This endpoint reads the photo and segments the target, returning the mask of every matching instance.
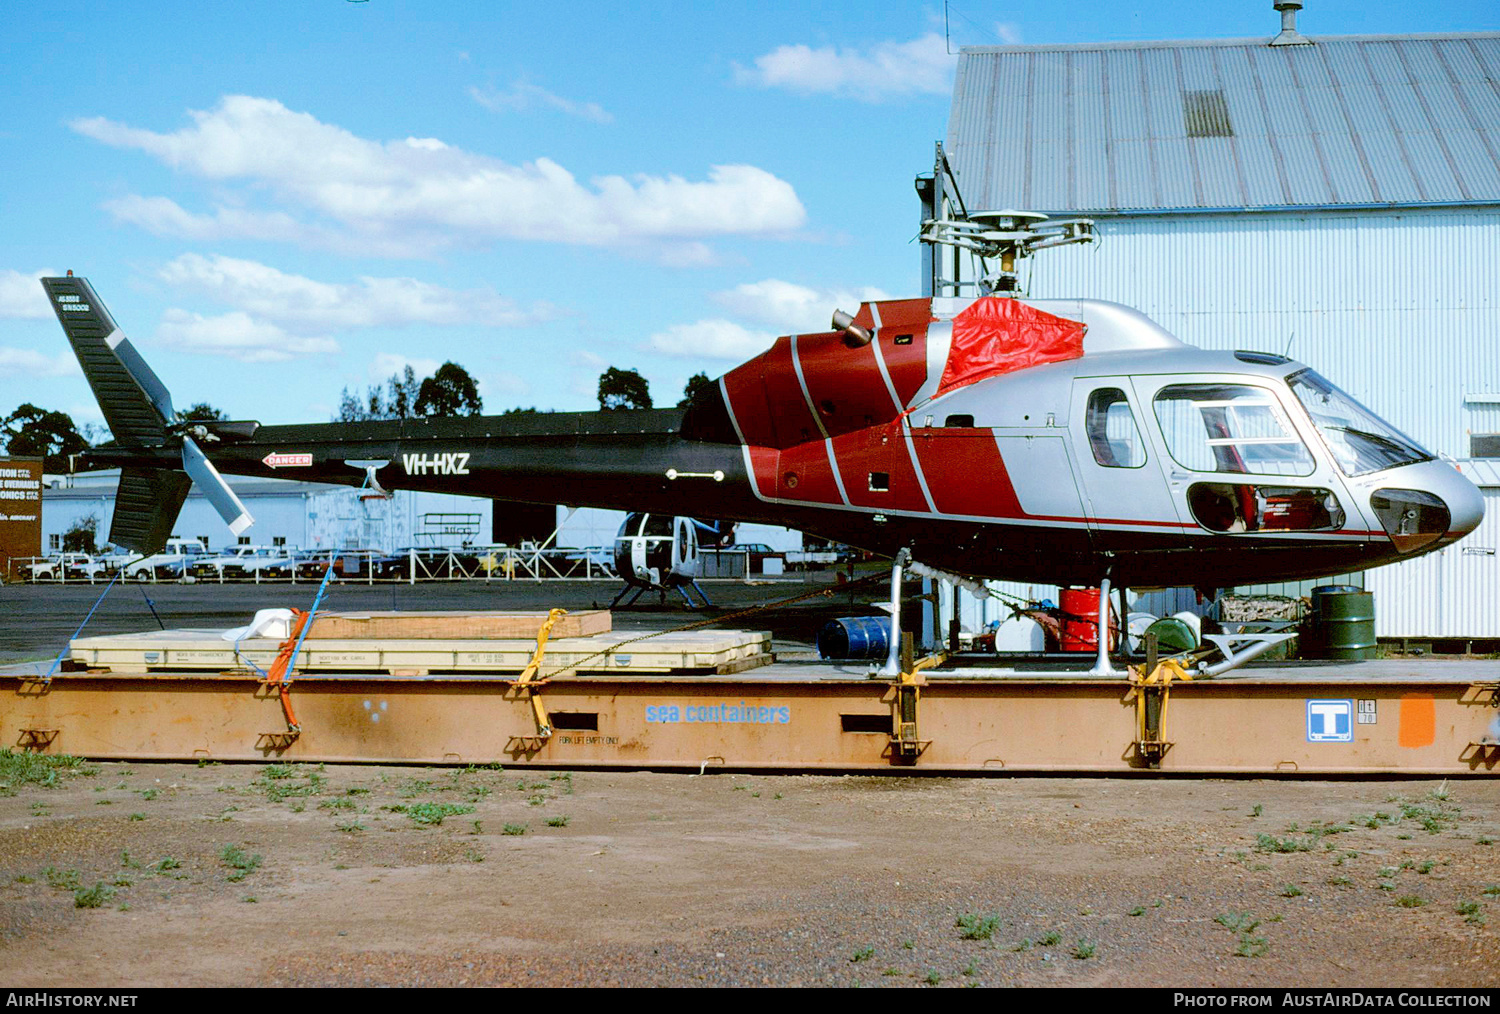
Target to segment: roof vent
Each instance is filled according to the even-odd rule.
[[[1281,14],[1281,32],[1270,42],[1270,46],[1313,45],[1312,41],[1296,31],[1296,17],[1303,4],[1297,0],[1276,0],[1272,6]]]
[[[1188,137],[1229,137],[1234,135],[1223,90],[1201,90],[1183,92],[1183,103],[1185,128]]]

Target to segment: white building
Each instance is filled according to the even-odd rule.
[[[1187,342],[1206,348],[1270,350],[1305,362],[1436,453],[1466,461],[1464,471],[1484,490],[1489,510],[1483,527],[1455,546],[1407,563],[1338,579],[1376,592],[1379,636],[1500,638],[1500,343],[1500,32],[1454,35],[1282,38],[966,49],[961,52],[945,148],[968,211],[1018,209],[1095,219],[1099,243],[1044,251],[1033,259],[1027,295],[1040,298],[1088,296],[1135,306]],[[975,293],[963,267],[935,255],[926,265],[938,295]],[[1299,595],[1317,581],[1268,589]]]

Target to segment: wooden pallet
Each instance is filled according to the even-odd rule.
[[[542,670],[544,674],[582,672],[696,673],[737,672],[773,661],[770,632],[704,630],[660,635],[630,644],[639,632],[615,632],[549,641]],[[295,666],[298,672],[344,672],[418,676],[433,673],[519,673],[532,659],[536,646],[533,638],[479,639],[398,639],[364,640],[325,638],[305,640]],[[172,630],[74,639],[69,652],[74,663],[83,668],[125,674],[204,671],[218,672],[255,667],[267,671],[275,659],[282,642],[271,639],[245,639],[236,644],[223,640],[218,631]]]
[[[545,612],[462,611],[431,611],[427,612],[324,612],[315,617],[306,638],[324,640],[439,639],[450,640],[534,638],[549,614]],[[609,633],[613,629],[610,610],[582,610],[568,613],[554,624],[550,636],[553,640]]]

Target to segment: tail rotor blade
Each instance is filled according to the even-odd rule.
[[[184,436],[182,457],[184,469],[194,482],[204,493],[236,537],[253,524],[254,520],[235,493],[191,437]]]

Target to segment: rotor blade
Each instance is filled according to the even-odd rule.
[[[182,456],[184,469],[205,495],[229,527],[236,537],[253,524],[254,520],[237,496],[192,438],[184,435]]]

